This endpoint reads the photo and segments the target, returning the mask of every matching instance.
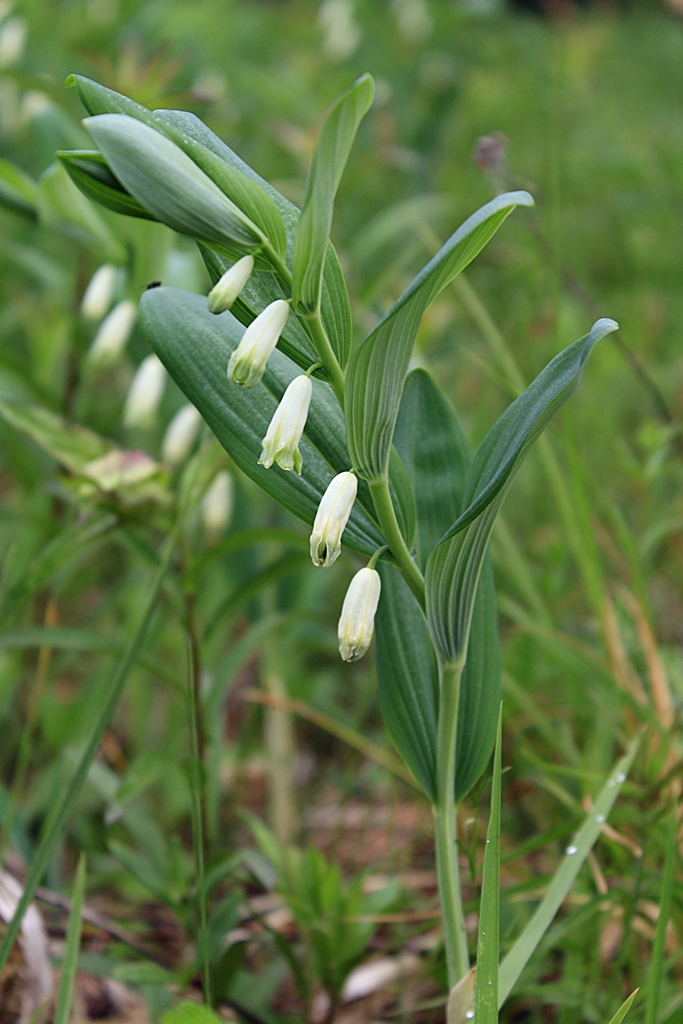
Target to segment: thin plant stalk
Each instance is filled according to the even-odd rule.
[[[179,520],[167,540],[152,588],[139,624],[116,670],[109,686],[109,691],[74,774],[37,850],[29,871],[22,896],[0,946],[0,973],[4,968],[19,933],[23,918],[35,894],[37,888],[54,854],[69,816],[75,805],[105,732],[108,727],[120,697],[129,671],[139,652],[154,612],[160,592],[174,551],[180,526]]]
[[[437,741],[437,801],[435,809],[436,852],[439,893],[441,906],[449,989],[453,988],[469,970],[469,959],[460,885],[457,846],[457,809],[455,804],[454,783],[456,759],[457,725],[462,665],[447,664],[442,667],[441,689]]]
[[[380,527],[393,557],[400,568],[406,581],[423,609],[425,605],[425,586],[424,579],[408,548],[400,529],[392,502],[387,479],[383,478],[369,482],[370,488]]]
[[[201,704],[199,688],[201,680],[197,678],[195,673],[196,663],[192,650],[192,644],[188,641],[189,653],[189,682],[187,698],[190,723],[191,757],[190,762],[191,786],[191,810],[195,867],[195,879],[199,916],[199,954],[202,966],[203,994],[204,1001],[208,1006],[213,1006],[212,980],[208,928],[208,903],[205,879],[205,842],[206,828],[204,790],[202,781],[204,765],[200,756]]]

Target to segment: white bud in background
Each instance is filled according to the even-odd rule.
[[[268,470],[275,461],[283,470],[290,471],[295,469],[300,476],[302,469],[302,459],[298,446],[305,427],[312,395],[312,384],[308,375],[300,375],[290,382],[272,418],[265,437],[262,442],[262,451],[258,462]]]
[[[337,559],[341,551],[341,538],[350,516],[357,493],[358,482],[354,472],[342,472],[332,479],[322,498],[317,511],[310,539],[310,552],[313,563],[317,566],[331,566]]]
[[[248,327],[230,358],[227,374],[229,379],[248,388],[253,387],[262,379],[268,359],[276,346],[289,315],[289,304],[284,300],[276,300],[265,308]]]
[[[218,314],[230,309],[246,284],[253,269],[254,261],[252,255],[247,255],[239,260],[227,271],[223,275],[209,293],[208,298],[208,308],[211,313]]]
[[[112,302],[116,276],[116,268],[110,264],[104,264],[95,271],[85,291],[81,304],[81,312],[84,318],[95,321],[101,320],[107,314]]]
[[[0,29],[0,69],[4,69],[16,64],[21,58],[24,52],[27,35],[27,24],[24,18],[15,16],[8,19]]]
[[[138,368],[131,384],[125,403],[123,419],[124,424],[129,427],[145,427],[153,424],[162,397],[165,384],[166,372],[161,362],[156,355],[152,354],[144,359]]]
[[[132,331],[137,311],[136,304],[130,300],[124,300],[115,306],[102,322],[88,353],[88,360],[91,364],[101,367],[113,366],[120,358]]]
[[[344,661],[351,662],[360,659],[368,651],[374,631],[374,619],[378,604],[381,590],[381,583],[379,572],[366,566],[356,574],[350,583],[343,605],[338,627],[339,652]]]
[[[208,533],[217,534],[225,530],[232,517],[234,501],[234,482],[232,474],[227,471],[220,471],[216,476],[206,492],[202,501],[201,509],[204,526]]]
[[[198,410],[191,404],[187,404],[179,410],[168,425],[162,444],[162,457],[165,462],[172,466],[180,464],[187,458],[197,436],[201,422],[201,416]]]
[[[319,9],[318,20],[324,34],[323,48],[328,57],[336,61],[343,61],[353,53],[359,44],[363,33],[354,18],[354,6],[352,0],[324,0]]]

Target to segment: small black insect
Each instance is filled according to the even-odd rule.
[[[146,286],[145,290],[148,290],[159,287],[163,284],[160,280],[155,280],[151,282]]]

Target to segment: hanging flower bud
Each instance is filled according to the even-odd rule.
[[[162,364],[156,355],[152,354],[144,359],[139,366],[131,384],[125,403],[123,419],[125,426],[136,427],[150,426],[154,421],[158,407],[162,397],[165,383],[166,372]]]
[[[275,461],[284,470],[290,471],[294,468],[300,476],[302,469],[302,459],[298,446],[305,427],[312,394],[312,384],[308,375],[300,375],[290,382],[272,418],[262,445],[262,451],[258,462],[268,470]]]
[[[374,628],[374,619],[381,591],[381,583],[379,572],[366,566],[356,574],[350,584],[343,605],[338,627],[339,652],[343,660],[349,662],[358,660],[367,652],[372,639]]]
[[[115,306],[102,322],[88,353],[88,361],[92,364],[102,367],[114,365],[120,357],[131,333],[137,312],[135,303],[130,300],[124,300]]]
[[[310,552],[313,563],[318,566],[331,566],[337,559],[341,551],[341,538],[348,521],[356,497],[358,484],[355,474],[351,472],[342,472],[332,479],[322,498],[317,511],[310,539]]]
[[[225,272],[209,293],[208,298],[208,308],[211,313],[218,314],[230,309],[246,284],[255,264],[252,255],[247,255],[238,260],[229,270]]]
[[[207,532],[214,535],[223,532],[229,524],[232,515],[234,500],[234,481],[231,473],[225,470],[218,473],[204,495],[201,508],[203,522]]]
[[[116,278],[116,268],[110,264],[104,264],[95,271],[85,291],[81,304],[81,313],[85,319],[96,321],[102,320],[111,306]]]
[[[162,444],[162,457],[165,462],[173,466],[180,464],[186,459],[195,440],[201,423],[201,416],[198,410],[190,403],[182,407],[168,425]]]
[[[248,327],[230,358],[227,374],[228,378],[248,388],[253,387],[262,379],[268,359],[276,346],[289,315],[289,304],[284,300],[276,300],[267,306]]]

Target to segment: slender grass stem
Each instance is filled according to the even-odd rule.
[[[75,772],[61,801],[51,818],[50,824],[37,850],[26,879],[23,895],[8,926],[0,948],[0,974],[4,968],[18,935],[23,918],[34,896],[41,879],[55,851],[68,818],[79,796],[87,775],[118,702],[130,668],[138,655],[151,620],[175,547],[180,525],[179,520],[167,540],[159,568],[139,624],[111,680],[107,696]]]
[[[442,667],[441,693],[437,737],[437,799],[435,813],[437,873],[443,925],[449,988],[452,989],[469,970],[469,960],[460,886],[456,838],[457,813],[454,792],[454,784],[456,757],[457,724],[462,666],[449,664]]]
[[[407,546],[400,529],[392,503],[387,479],[383,478],[369,483],[380,526],[392,555],[424,611],[425,605],[425,588],[424,579]]]

